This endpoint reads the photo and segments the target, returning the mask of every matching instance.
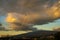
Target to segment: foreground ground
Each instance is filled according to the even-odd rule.
[[[0,37],[4,37],[9,35],[10,36],[19,35],[17,34],[22,34],[27,33],[32,31],[0,31]]]
[[[38,30],[40,31],[31,32],[23,34],[21,34],[13,36],[1,37],[0,40],[14,40],[17,39],[15,40],[21,39],[26,40],[24,39],[29,40],[60,40],[60,31],[46,31]]]

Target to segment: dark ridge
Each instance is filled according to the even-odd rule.
[[[37,39],[51,39],[50,35],[51,37],[52,35],[52,39],[58,39],[57,37],[59,37],[59,39],[60,39],[60,37],[58,36],[60,36],[60,31],[50,31],[38,30],[40,31],[36,31],[24,34],[16,35],[14,36],[2,37],[0,39],[12,39],[10,40],[14,39],[12,40],[17,39],[32,39],[30,40],[34,39],[33,40],[36,38]]]

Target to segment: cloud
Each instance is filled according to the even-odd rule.
[[[37,11],[35,12],[42,11],[44,9],[43,6],[43,5],[48,4],[49,1],[49,4],[51,3],[51,6],[54,2],[55,1],[51,2],[50,1],[51,0],[0,0],[0,5],[2,6],[0,6],[2,9],[3,7],[5,11],[10,12],[23,12],[24,13],[28,11],[35,11],[33,12]]]
[[[59,2],[58,1],[60,0],[0,0],[1,4],[0,2],[1,6],[0,7],[4,9],[2,10],[5,10],[6,14],[8,14],[6,18],[6,21],[9,22],[9,26],[10,25],[12,29],[17,29],[15,28],[19,29],[17,28],[21,29],[25,29],[23,28],[29,29],[27,28],[34,25],[38,25],[47,24],[49,22],[53,22],[55,20],[60,18],[60,11]],[[14,16],[11,16],[12,14]],[[31,28],[33,29],[32,26]],[[10,13],[11,15],[9,15]],[[13,26],[14,24],[14,28]],[[3,12],[3,14],[4,14],[4,13]]]
[[[1,23],[0,26],[0,30],[5,30],[5,28],[1,26],[3,25]]]

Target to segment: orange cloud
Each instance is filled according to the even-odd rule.
[[[9,30],[13,30],[17,28],[18,28],[17,25],[14,24],[14,22],[17,22],[22,24],[22,26],[19,27],[22,28],[23,28],[23,25],[26,25],[33,23],[38,19],[40,18],[40,15],[38,14],[26,14],[28,15],[23,14],[19,14],[20,17],[16,16],[19,17],[17,19],[12,15],[14,14],[15,16],[16,14],[13,13],[13,14],[11,13],[8,13],[7,17],[6,18],[6,22],[8,22],[9,26],[8,30],[9,28]]]
[[[54,19],[57,18],[59,18],[60,16],[60,8],[58,4],[56,2],[53,6],[47,9],[46,10],[47,14]]]
[[[27,24],[32,23],[36,20],[40,18],[40,15],[38,14],[30,14],[24,15],[24,13],[21,17],[20,15],[21,19],[19,19],[19,22],[23,24]]]
[[[48,5],[44,5],[45,6],[40,8],[40,6],[38,7],[38,4],[37,7],[35,6],[37,8],[31,7],[31,9],[35,9],[30,11],[30,10],[28,11],[28,10],[27,11],[26,10],[27,8],[31,6],[31,4],[30,5],[24,6],[25,1],[22,4],[19,2],[21,4],[23,10],[22,10],[22,13],[19,13],[18,12],[15,14],[11,12],[11,13],[8,13],[8,16],[6,17],[6,21],[10,23],[10,27],[11,27],[11,29],[21,28],[20,29],[26,26],[24,26],[29,24],[38,24],[39,23],[39,24],[44,24],[50,22],[50,20],[54,21],[54,19],[59,18],[60,17],[60,7],[57,6],[57,3],[55,3],[53,6],[50,7],[48,7]],[[17,24],[14,24],[14,22],[17,22]],[[13,14],[16,16],[16,18],[14,17]],[[19,10],[16,10],[16,11],[19,11]],[[37,10],[36,12],[34,10]],[[38,11],[37,9],[39,9]],[[25,13],[24,11],[26,11]],[[38,23],[35,22],[38,22]],[[16,27],[19,26],[19,27]],[[27,6],[29,6],[27,7]],[[45,7],[45,9],[44,8]],[[24,10],[24,9],[26,9]],[[16,19],[16,18],[18,18]],[[22,24],[20,25],[20,24]],[[23,25],[21,26],[21,25]],[[33,3],[33,2],[32,3]],[[35,4],[35,3],[34,3]],[[32,5],[33,6],[33,5]],[[42,5],[41,5],[42,6]],[[20,7],[20,6],[19,6]],[[38,8],[37,7],[38,7]],[[47,7],[48,7],[48,8]],[[40,8],[40,9],[39,8]],[[42,9],[41,9],[42,8]],[[34,11],[34,12],[33,11]],[[28,13],[27,12],[28,12]],[[17,15],[17,16],[16,15]],[[19,24],[19,25],[18,25]]]
[[[16,21],[16,17],[15,19],[11,13],[8,13],[8,15],[6,19],[7,22],[15,22]]]
[[[16,18],[11,14],[13,13],[8,13],[7,17],[6,18],[6,22],[8,22],[8,26],[9,24],[8,29],[9,30],[14,30],[16,26],[17,25],[11,24],[16,21]]]

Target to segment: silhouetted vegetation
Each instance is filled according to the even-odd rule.
[[[58,32],[54,35],[56,40],[60,40],[60,32]]]

